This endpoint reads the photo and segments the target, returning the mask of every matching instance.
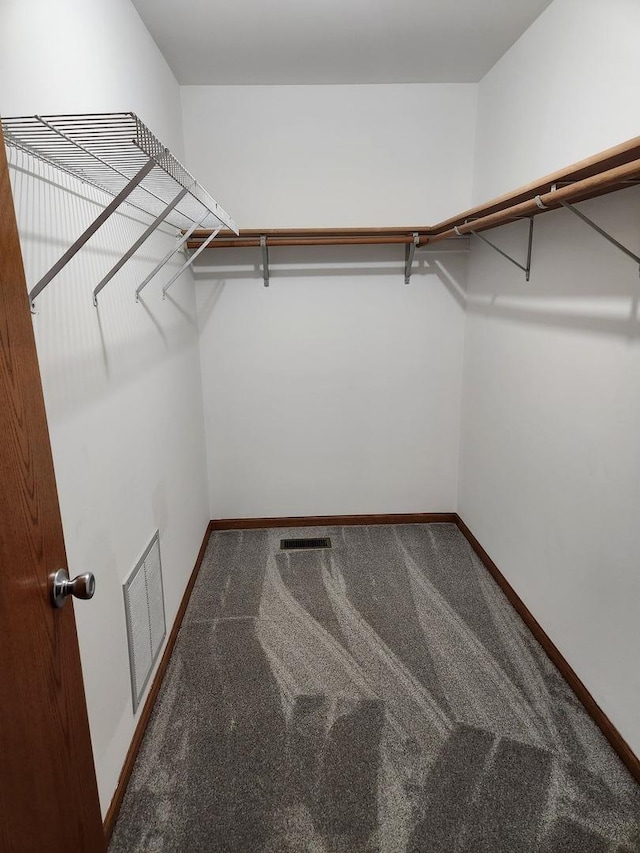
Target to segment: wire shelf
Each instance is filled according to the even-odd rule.
[[[1,119],[6,144],[22,150],[42,161],[46,162],[115,197],[151,158],[157,158],[157,164],[127,199],[127,203],[156,217],[183,187],[190,191],[165,220],[181,230],[202,219],[205,208],[210,212],[205,221],[214,229],[219,222],[237,233],[237,227],[231,218],[189,172],[162,144],[142,121],[133,112],[100,114],[11,117]]]
[[[238,234],[237,226],[232,219],[133,112],[118,113],[10,117],[2,119],[2,129],[6,145],[16,148],[112,196],[112,200],[99,217],[37,284],[30,292],[32,302],[63,267],[121,203],[126,203],[155,218],[146,232],[128,251],[94,290],[94,305],[99,292],[161,222],[166,222],[181,231],[190,231],[197,227],[207,227],[217,232],[223,226]],[[154,276],[166,259],[154,271]]]

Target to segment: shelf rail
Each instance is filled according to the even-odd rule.
[[[32,288],[29,295],[32,303],[115,211],[125,203],[152,217],[152,222],[94,289],[93,298],[96,306],[99,293],[160,225],[165,222],[176,229],[179,234],[202,226],[218,231],[224,227],[237,236],[238,230],[233,220],[213,198],[134,113],[122,113],[10,117],[1,119],[6,144],[58,169],[111,196],[112,200],[71,246]],[[187,240],[183,240],[155,269],[143,284],[148,282]]]

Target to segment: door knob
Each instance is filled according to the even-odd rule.
[[[53,605],[58,608],[62,607],[67,597],[71,595],[77,598],[87,600],[93,597],[95,590],[95,578],[93,573],[85,573],[77,576],[72,580],[69,579],[68,572],[64,569],[60,569],[55,572],[52,578],[51,596]]]

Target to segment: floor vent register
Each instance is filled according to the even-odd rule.
[[[281,539],[280,544],[281,550],[300,550],[323,549],[331,548],[331,540],[328,536],[323,538],[299,538]]]

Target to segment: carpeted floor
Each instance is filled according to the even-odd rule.
[[[435,524],[225,532],[213,535],[125,798],[109,853],[225,851],[241,853],[498,853],[626,853],[640,850],[640,790],[454,525]],[[279,551],[280,537],[331,536],[333,549],[293,553]]]

